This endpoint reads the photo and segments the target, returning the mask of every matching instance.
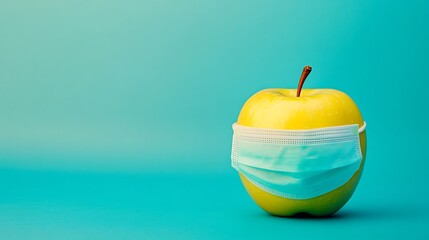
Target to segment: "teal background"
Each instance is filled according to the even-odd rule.
[[[133,1],[58,1],[46,0],[24,1],[0,0],[0,239],[141,239],[308,238],[333,239],[374,237],[428,239],[429,210],[427,141],[428,129],[427,73],[429,50],[429,4],[425,1]],[[230,165],[231,127],[246,99],[259,90],[266,88],[295,88],[304,65],[311,65],[313,70],[306,83],[306,88],[334,88],[346,92],[355,100],[367,122],[368,150],[366,167],[358,189],[347,205],[333,217],[324,219],[292,219],[271,217],[258,208],[248,196]]]

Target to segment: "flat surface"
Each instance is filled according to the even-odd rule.
[[[212,173],[202,174],[145,173],[138,174],[57,172],[47,171],[19,171],[18,170],[1,170],[0,175],[2,197],[0,201],[0,239],[169,239],[211,239],[240,238],[253,239],[283,237],[305,239],[315,238],[324,239],[356,239],[380,237],[393,239],[405,237],[415,239],[427,239],[429,235],[427,230],[429,209],[425,202],[412,202],[398,201],[397,197],[366,196],[358,189],[353,199],[338,213],[332,217],[319,219],[303,218],[293,219],[273,217],[260,210],[247,195],[240,183],[237,175],[232,171],[227,174]]]
[[[229,239],[288,239],[349,239],[429,239],[428,143],[429,103],[428,97],[429,29],[429,2],[417,0],[308,1],[176,0],[0,0],[0,239]],[[270,88],[296,88],[304,65],[311,65],[313,70],[305,82],[304,89],[328,88],[343,91],[355,101],[367,123],[368,152],[362,179],[353,198],[335,217],[324,219],[290,219],[271,217],[259,209],[248,196],[230,165],[232,126],[246,100],[260,90]]]

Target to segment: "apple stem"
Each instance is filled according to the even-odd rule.
[[[310,66],[305,66],[302,72],[298,86],[297,91],[296,97],[300,97],[301,92],[302,88],[303,85],[307,77],[310,73],[312,71],[312,67]]]

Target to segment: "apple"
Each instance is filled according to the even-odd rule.
[[[266,89],[258,92],[249,98],[242,108],[237,121],[237,125],[260,128],[298,130],[310,129],[345,125],[358,124],[360,128],[365,123],[357,106],[351,98],[346,94],[340,91],[332,89],[302,89],[303,84],[307,76],[311,72],[311,67],[307,66],[304,69],[297,89]],[[245,188],[253,200],[264,210],[272,215],[289,217],[298,215],[303,213],[313,216],[327,216],[333,214],[343,207],[351,197],[357,187],[364,166],[366,150],[366,134],[365,131],[359,134],[362,155],[363,157],[361,164],[357,172],[342,186],[332,191],[317,197],[306,199],[290,199],[271,194],[261,189],[249,181],[244,175],[240,174],[240,178]]]

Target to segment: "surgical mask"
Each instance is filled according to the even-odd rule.
[[[365,130],[366,122],[362,127],[358,128],[358,124],[306,130],[286,130],[255,128],[233,124],[232,165],[236,170],[248,179],[252,183],[265,191],[278,196],[293,199],[307,199],[319,196],[336,189],[346,183],[360,167],[362,156],[359,138],[359,134]]]

